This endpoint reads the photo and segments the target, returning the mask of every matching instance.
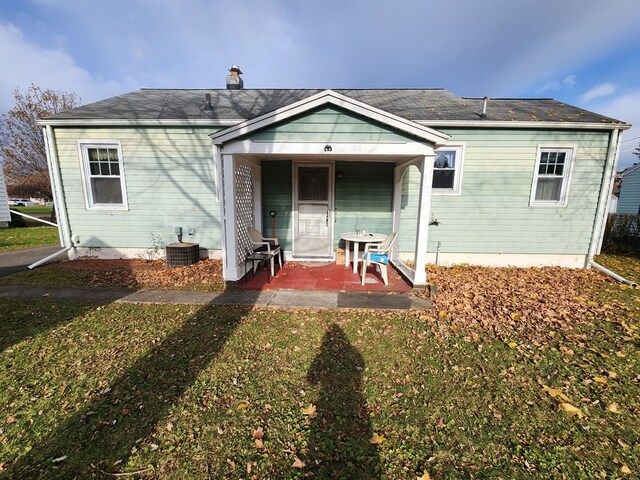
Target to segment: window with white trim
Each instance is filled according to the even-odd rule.
[[[462,165],[463,161],[463,146],[447,146],[435,150],[434,168],[433,173],[432,189],[434,193],[459,193],[461,186]]]
[[[103,209],[127,209],[127,202],[123,169],[121,148],[119,142],[91,143],[80,143],[83,166],[86,201],[88,208]]]
[[[532,205],[551,206],[566,205],[573,150],[572,148],[540,148],[538,154],[532,188],[530,204]]]

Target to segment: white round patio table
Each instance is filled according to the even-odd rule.
[[[376,233],[367,233],[363,235],[359,234],[356,232],[346,232],[340,234],[340,238],[345,241],[345,267],[348,267],[350,262],[350,246],[353,242],[353,272],[357,273],[359,246],[360,243],[378,243],[384,241],[387,236],[386,234]]]

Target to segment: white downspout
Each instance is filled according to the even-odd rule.
[[[55,138],[53,130],[51,126],[47,125],[44,130],[44,134],[46,150],[51,180],[54,203],[58,217],[59,231],[61,246],[72,248],[73,246],[71,238],[71,234],[63,191],[61,184],[61,176],[59,162],[55,145]]]
[[[588,257],[585,268],[588,268],[589,263],[593,261],[593,257],[599,252],[603,238],[608,211],[608,206],[615,176],[620,145],[619,141],[621,133],[621,129],[613,129],[610,135],[610,142],[606,161],[603,172],[602,184],[595,217],[594,226],[588,252]]]
[[[60,255],[67,252],[73,248],[72,246],[68,246],[46,257],[35,262],[27,267],[30,270],[35,268],[45,263],[46,263]]]
[[[590,260],[589,265],[606,274],[610,276],[620,282],[624,283],[633,287],[637,289],[637,283],[629,280],[619,275],[603,266],[592,260]]]

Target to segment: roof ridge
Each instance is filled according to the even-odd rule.
[[[442,87],[432,87],[416,88],[412,87],[398,88],[329,88],[320,88],[244,88],[239,91],[249,91],[253,90],[264,91],[270,90],[289,91],[295,90],[296,91],[334,90],[351,91],[430,91],[448,91]],[[196,90],[219,91],[230,91],[237,92],[240,90],[229,90],[225,88],[206,88],[202,87],[196,88],[164,88],[142,87],[138,90],[150,91],[148,90],[173,91],[192,91]]]

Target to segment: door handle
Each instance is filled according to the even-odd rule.
[[[329,211],[327,208],[326,219],[326,226],[328,226],[329,216]]]

